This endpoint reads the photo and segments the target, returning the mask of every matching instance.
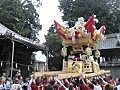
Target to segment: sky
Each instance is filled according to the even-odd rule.
[[[58,7],[59,3],[58,0],[41,0],[42,2],[42,6],[41,7],[37,9],[38,14],[39,12],[40,18],[40,24],[42,24],[42,30],[38,33],[40,34],[38,38],[40,39],[40,43],[41,43],[45,42],[44,35],[47,34],[47,31],[49,28],[54,22],[54,20],[55,20],[62,23],[62,19],[61,18],[62,14],[59,10]],[[42,36],[42,40],[41,38]]]
[[[62,17],[61,19],[62,14],[59,10],[58,8],[59,4],[58,0],[41,0],[42,2],[42,6],[41,6],[38,8],[37,9],[38,15],[39,13],[40,20],[40,24],[42,24],[42,29],[39,33],[38,39],[39,37],[40,41],[40,45],[41,44],[45,42],[45,37],[43,36],[47,34],[47,31],[49,28],[54,22],[54,20],[55,20],[61,24],[63,25],[64,23],[62,21]],[[39,51],[35,54],[37,54],[36,57],[37,61],[41,61],[45,62],[46,61],[46,57],[43,55],[42,55],[41,51]]]

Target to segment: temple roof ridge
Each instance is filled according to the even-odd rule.
[[[9,29],[0,23],[0,36],[3,36],[14,41],[27,45],[31,45],[37,48],[38,49],[44,50],[45,49],[44,45],[39,44],[38,42],[34,41],[33,40],[22,36]]]

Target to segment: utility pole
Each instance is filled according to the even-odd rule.
[[[14,54],[14,42],[12,38],[12,55],[11,68],[11,78],[12,80],[13,72],[13,66]]]
[[[48,71],[48,66],[49,54],[49,48],[46,48],[46,55],[47,53],[46,60],[46,71]]]

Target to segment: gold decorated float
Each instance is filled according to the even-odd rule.
[[[78,18],[78,20],[75,24],[75,26],[71,28],[65,27],[59,24],[58,22],[54,21],[57,34],[59,35],[63,42],[62,41],[63,47],[61,51],[61,55],[64,57],[63,64],[63,71],[59,72],[45,72],[44,74],[47,75],[55,75],[59,78],[66,78],[78,76],[81,74],[83,74],[87,76],[96,76],[94,75],[109,73],[109,71],[106,71],[100,70],[99,66],[98,61],[100,57],[100,53],[99,50],[94,50],[94,53],[93,50],[98,42],[104,38],[105,26],[101,26],[99,30],[96,29],[95,24],[97,20],[94,15],[92,16],[90,16],[88,20],[85,22],[83,17]],[[39,77],[40,75],[42,76],[43,74],[37,73],[36,76],[38,75]]]
[[[62,69],[68,73],[96,73],[100,72],[100,69],[97,61],[100,57],[100,53],[97,49],[93,55],[93,53],[92,49],[94,49],[97,43],[104,38],[103,32],[104,34],[105,30],[105,25],[101,26],[99,30],[96,29],[95,24],[96,20],[97,20],[94,15],[92,16],[90,16],[87,22],[85,22],[83,17],[78,18],[78,20],[75,24],[75,26],[71,28],[67,28],[63,26],[61,26],[58,22],[54,21],[55,23],[56,30],[58,34],[63,41],[62,56],[64,56],[66,62],[64,64],[64,68]]]

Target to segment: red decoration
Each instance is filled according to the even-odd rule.
[[[95,20],[94,16],[90,16],[88,20],[85,25],[84,25],[86,30],[87,30],[88,33],[93,33],[94,31],[95,22],[94,18]]]
[[[59,24],[58,22],[54,21],[55,25],[55,30],[56,28],[57,33],[65,39],[67,39],[66,35],[65,37],[65,32],[63,30],[64,27]]]
[[[105,28],[106,29],[104,25],[102,26],[101,26],[99,30],[100,30],[101,33],[105,32]]]

